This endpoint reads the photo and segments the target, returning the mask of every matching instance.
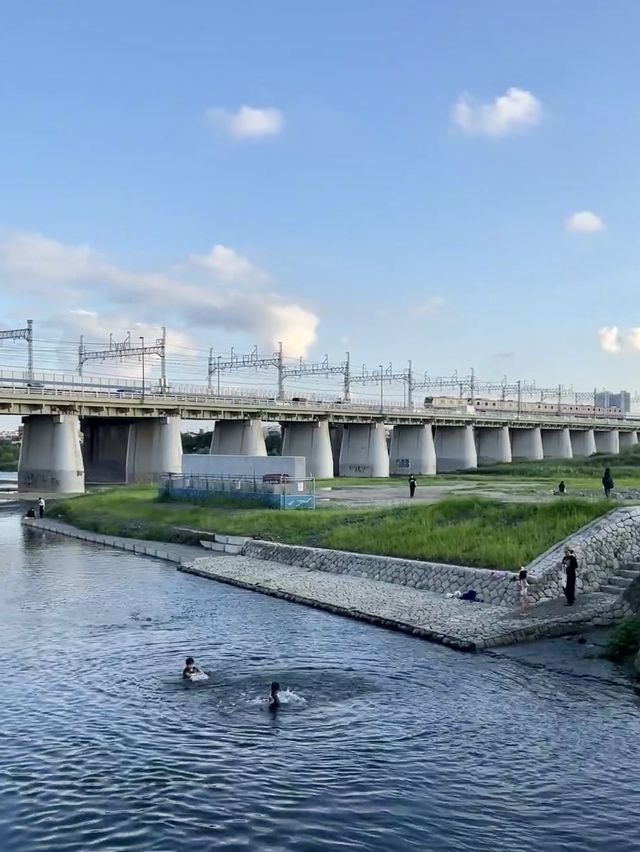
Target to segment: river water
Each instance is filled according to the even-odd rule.
[[[602,679],[578,677],[505,656],[464,655],[399,634],[176,572],[172,565],[20,528],[18,516],[7,508],[0,515],[0,655],[4,677],[0,698],[0,849],[16,852],[92,850],[162,852],[181,850],[381,850],[460,850],[498,852],[505,850],[640,850],[639,813],[640,700],[630,690]],[[184,657],[190,653],[211,677],[207,683],[191,684],[179,679]],[[274,716],[260,704],[272,678],[281,681],[287,701]]]

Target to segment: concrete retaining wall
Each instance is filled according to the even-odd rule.
[[[252,540],[245,545],[243,553],[249,556],[331,573],[365,577],[403,585],[423,590],[444,593],[474,589],[489,603],[512,606],[517,604],[517,591],[513,572],[499,571],[397,558],[353,553]],[[617,509],[588,525],[531,562],[527,567],[532,586],[530,591],[533,601],[562,597],[562,560],[566,543],[575,548],[579,566],[576,586],[578,593],[600,591],[618,564],[636,558],[640,552],[640,507]]]

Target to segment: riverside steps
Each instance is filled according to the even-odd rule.
[[[297,548],[250,540],[235,537],[229,550],[229,536],[214,536],[223,546],[221,551],[211,547],[211,541],[203,542],[208,548],[161,542],[155,542],[90,532],[53,519],[23,519],[23,524],[35,533],[54,533],[71,536],[86,541],[174,562],[180,571],[404,632],[460,650],[470,651],[579,632],[589,627],[612,624],[631,610],[617,586],[615,593],[584,590],[573,608],[564,608],[561,598],[541,598],[526,617],[520,616],[515,605],[515,589],[507,573],[400,560],[390,561],[412,564],[418,573],[423,565],[449,574],[450,582],[460,582],[468,571],[486,575],[486,597],[493,602],[477,603],[449,597],[443,592],[416,588],[417,580],[412,585],[364,576],[361,569],[345,574],[319,568],[318,553],[329,560],[336,553],[346,560],[357,560],[360,555],[308,548]],[[297,551],[314,551],[315,568],[302,564],[306,560]],[[299,564],[291,564],[271,558],[278,555]]]

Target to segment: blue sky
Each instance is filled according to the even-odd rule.
[[[42,366],[74,369],[73,342],[82,331],[96,344],[128,328],[151,337],[162,323],[168,325],[177,367],[194,380],[207,350],[270,348],[281,337],[292,355],[341,357],[348,348],[355,363],[404,365],[407,359],[435,376],[474,368],[482,378],[524,378],[545,385],[636,387],[640,345],[638,294],[637,192],[640,179],[637,42],[640,6],[631,0],[543,2],[355,2],[170,2],[48,3],[5,4],[0,31],[0,329],[34,318]],[[0,365],[18,364],[22,355],[4,345]]]

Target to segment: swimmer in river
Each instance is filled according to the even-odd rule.
[[[201,671],[195,666],[195,662],[192,657],[188,657],[185,662],[186,664],[182,675],[183,679],[191,679],[193,675]]]
[[[280,705],[280,701],[278,695],[280,688],[279,683],[275,681],[271,683],[270,693],[268,701],[268,705],[270,710],[275,711]]]

